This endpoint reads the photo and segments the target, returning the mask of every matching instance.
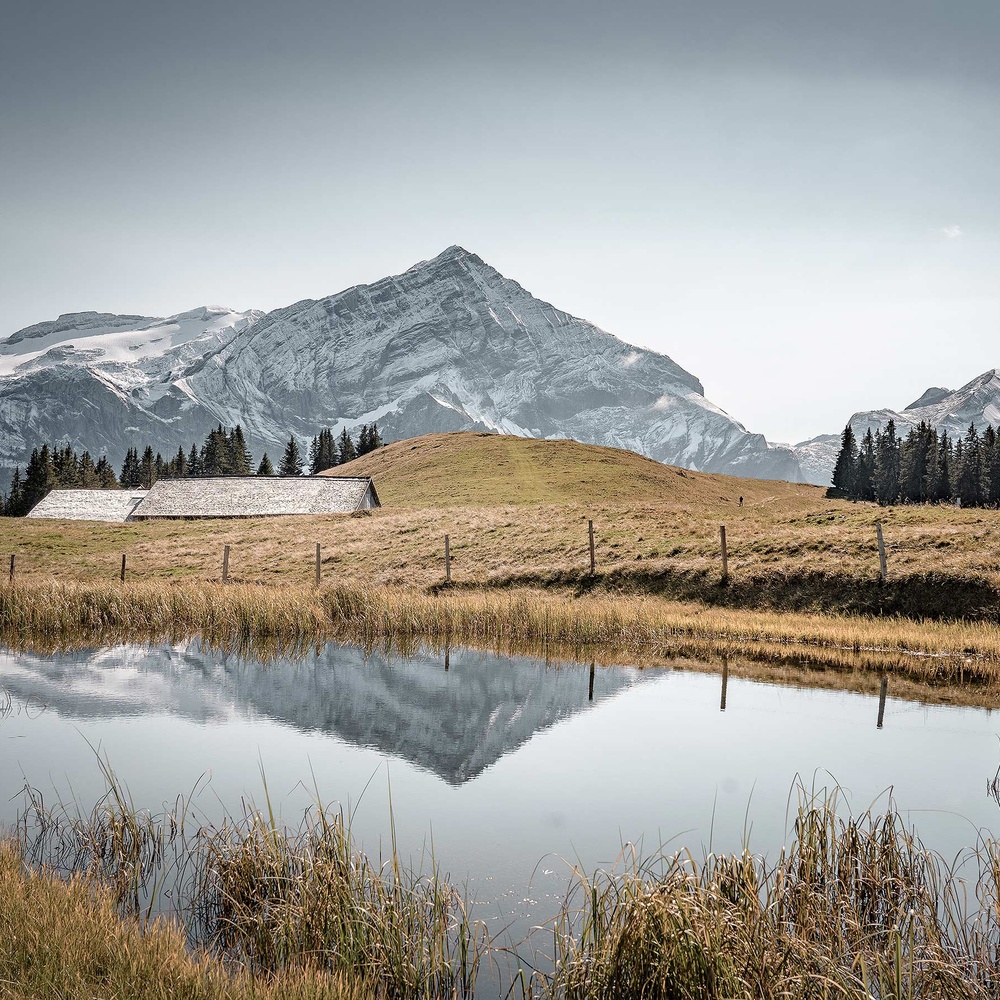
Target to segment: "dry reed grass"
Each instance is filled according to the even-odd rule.
[[[91,877],[78,874],[65,881],[25,864],[18,844],[0,840],[0,997],[11,1000],[88,1000],[99,997],[103,1000],[361,1000],[378,995],[362,983],[359,975],[338,977],[304,967],[274,977],[257,977],[227,966],[203,952],[189,950],[183,930],[162,920],[144,924],[130,918],[122,919],[116,910],[113,892]]]
[[[627,844],[615,869],[587,874],[577,869],[561,909],[510,967],[455,896],[457,891],[435,872],[416,882],[391,861],[377,870],[356,853],[340,814],[315,814],[300,831],[280,830],[269,816],[253,809],[243,819],[181,838],[181,892],[172,896],[175,915],[187,917],[189,940],[210,950],[184,954],[179,933],[159,920],[120,919],[123,880],[114,870],[138,865],[135,841],[115,836],[117,864],[89,865],[83,852],[67,885],[23,865],[24,844],[36,863],[67,861],[62,848],[83,836],[93,843],[107,841],[108,812],[99,808],[88,818],[49,813],[40,818],[46,834],[33,842],[27,821],[20,845],[0,844],[0,974],[33,985],[33,995],[91,996],[89,984],[99,981],[103,996],[173,997],[232,996],[350,996],[345,975],[363,976],[378,997],[473,996],[479,962],[489,957],[513,995],[548,1000],[555,998],[788,998],[988,1000],[1000,984],[1000,849],[986,838],[950,864],[924,846],[888,801],[883,811],[843,816],[837,789],[829,793],[801,793],[789,845],[772,858],[747,852],[696,858],[688,852],[641,857]],[[112,793],[111,822],[123,828],[152,829],[144,817],[125,818],[116,811],[127,792]]]
[[[342,811],[316,803],[295,830],[277,822],[265,787],[266,809],[246,801],[243,815],[215,825],[195,817],[188,799],[180,795],[170,810],[156,816],[138,809],[105,760],[100,762],[108,790],[88,814],[59,800],[48,806],[38,791],[26,786],[26,803],[17,825],[19,848],[35,868],[73,877],[81,875],[102,888],[102,905],[141,929],[155,926],[157,914],[185,923],[188,943],[251,975],[295,979],[305,973],[328,976],[333,983],[364,982],[378,996],[393,1000],[470,995],[488,944],[483,925],[469,918],[464,896],[435,869],[423,874],[402,866],[393,844],[390,857],[374,861],[357,849]]]
[[[772,861],[749,853],[695,859],[684,851],[665,858],[642,859],[625,853],[619,870],[588,875],[580,872],[554,927],[553,974],[536,978],[536,993],[547,998],[778,998],[798,998],[987,1000],[996,996],[1000,980],[1000,896],[1000,853],[991,839],[951,864],[925,848],[889,803],[885,812],[840,818],[836,790],[828,797],[804,798],[795,821],[793,843]]]
[[[685,657],[716,660],[723,655],[756,664],[757,676],[777,678],[796,667],[801,677],[821,670],[842,672],[841,686],[860,685],[857,674],[887,673],[915,687],[894,689],[931,701],[953,701],[994,707],[1000,704],[1000,626],[988,623],[739,611],[667,602],[646,596],[578,597],[508,591],[422,593],[396,588],[344,585],[319,588],[266,588],[243,585],[139,584],[129,587],[104,584],[22,584],[0,587],[0,642],[15,649],[29,647],[46,651],[119,642],[178,640],[197,634],[213,645],[262,657],[295,654],[318,642],[332,638],[404,653],[420,644],[457,645],[570,660],[660,665]]]

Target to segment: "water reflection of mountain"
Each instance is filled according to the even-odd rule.
[[[446,672],[442,656],[425,653],[408,658],[367,655],[352,647],[330,645],[300,661],[277,661],[264,666],[208,650],[194,643],[184,646],[126,647],[45,657],[10,653],[0,655],[0,685],[17,700],[41,703],[62,715],[83,718],[172,713],[206,724],[234,717],[261,716],[304,730],[333,734],[348,742],[392,754],[431,770],[453,785],[468,781],[539,732],[588,707],[589,672],[585,667],[550,667],[535,659],[452,650]],[[643,673],[630,668],[603,668],[596,672],[593,699],[595,704],[642,680]]]

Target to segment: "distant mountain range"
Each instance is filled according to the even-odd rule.
[[[398,275],[265,313],[207,306],[168,317],[78,312],[20,330],[0,344],[0,480],[7,480],[16,463],[23,467],[33,447],[55,442],[109,457],[118,468],[128,447],[151,444],[166,457],[203,439],[215,425],[241,425],[256,459],[265,450],[276,460],[291,433],[304,445],[324,427],[353,431],[376,420],[385,441],[450,430],[492,431],[541,438],[563,438],[629,449],[663,462],[707,472],[828,484],[839,445],[840,428],[792,447],[771,444],[706,399],[701,381],[665,355],[626,344],[614,336],[535,297],[467,250],[454,246]],[[923,419],[955,432],[970,424],[1000,423],[1000,378],[991,370],[959,390],[930,389],[903,411],[878,410],[855,414],[850,421],[859,436],[894,419],[902,433]]]
[[[881,409],[857,412],[850,417],[849,422],[859,442],[869,428],[874,432],[886,428],[890,420],[895,422],[897,436],[903,437],[922,421],[940,430],[945,429],[952,438],[962,437],[973,423],[981,432],[988,424],[1000,429],[1000,369],[994,369],[981,374],[958,390],[935,387],[927,388],[920,397],[901,410]],[[795,446],[794,450],[805,480],[819,484],[829,484],[841,441],[841,431],[817,437]]]
[[[589,323],[536,298],[471,253],[456,246],[395,276],[316,300],[306,300],[266,314],[209,307],[165,318],[80,312],[18,331],[0,345],[0,466],[23,464],[33,447],[54,440],[120,462],[127,448],[151,443],[166,455],[201,439],[215,424],[241,424],[255,456],[266,450],[275,458],[292,432],[304,442],[326,427],[352,430],[376,420],[386,441],[444,430],[483,430],[546,438],[566,437],[634,450],[658,460],[698,470],[799,481],[799,465],[791,449],[770,446],[704,397],[701,382],[666,356],[629,345]]]

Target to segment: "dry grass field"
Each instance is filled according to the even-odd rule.
[[[374,476],[384,507],[357,515],[116,523],[7,519],[0,558],[16,555],[16,586],[0,588],[0,635],[6,643],[53,647],[134,637],[193,634],[254,639],[332,636],[371,643],[458,642],[590,658],[652,663],[677,654],[708,656],[713,650],[770,663],[792,644],[818,668],[886,671],[919,684],[973,681],[982,686],[962,700],[1000,705],[1000,512],[929,506],[886,508],[827,499],[820,487],[691,473],[613,449],[469,433],[437,435],[396,443],[334,471]],[[888,549],[889,580],[881,582],[874,526],[881,521]],[[727,526],[730,578],[722,582],[719,526]],[[452,582],[445,586],[444,534],[451,538]],[[591,575],[587,520],[594,521],[596,572]],[[231,545],[229,586],[221,586],[223,547]],[[315,590],[315,544],[322,545],[322,587]],[[127,584],[117,583],[123,552],[127,559]]]
[[[16,553],[18,580],[105,581],[117,578],[122,553],[127,554],[130,581],[219,581],[224,544],[231,545],[230,577],[235,582],[284,586],[312,583],[316,542],[321,544],[324,583],[389,586],[426,593],[444,582],[444,534],[450,535],[454,588],[529,588],[567,593],[642,593],[732,608],[970,617],[997,620],[1000,589],[1000,511],[924,506],[886,508],[825,499],[823,488],[688,472],[628,453],[566,441],[548,442],[494,435],[446,434],[399,442],[334,471],[374,477],[384,507],[365,515],[107,524],[20,519],[7,521],[0,553]],[[880,585],[875,523],[882,522],[888,550],[889,581]],[[727,527],[730,581],[721,587],[719,526]],[[589,575],[588,520],[594,521],[597,574]]]

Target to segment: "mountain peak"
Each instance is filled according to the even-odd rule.
[[[952,390],[941,387],[930,387],[916,400],[904,408],[904,410],[913,410],[925,406],[932,405],[942,400],[951,394]]]
[[[488,266],[479,256],[457,244],[450,246],[432,258],[419,261],[407,269],[407,273],[425,269],[434,270],[442,267],[455,266],[465,266],[472,265],[481,267]]]

